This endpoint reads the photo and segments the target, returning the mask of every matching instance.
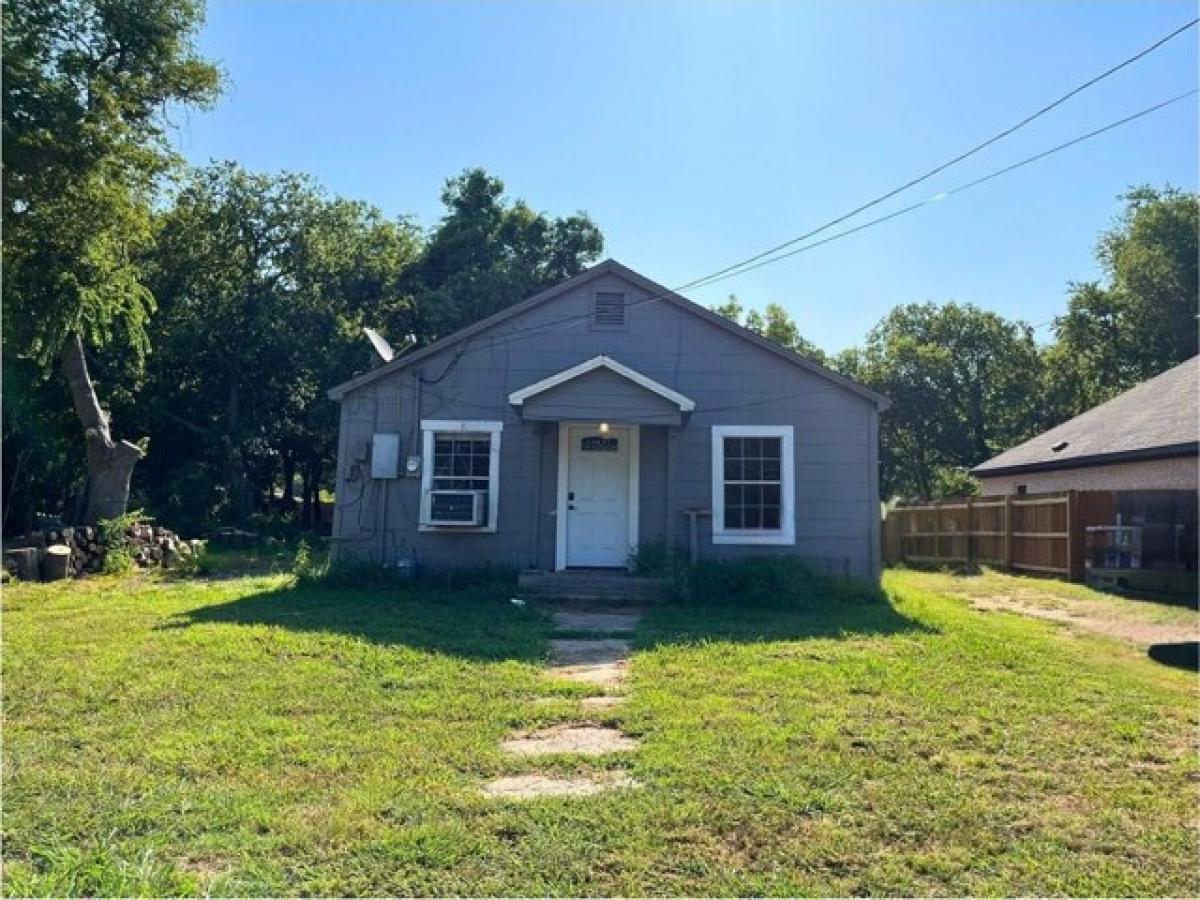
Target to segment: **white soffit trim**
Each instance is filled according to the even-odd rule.
[[[529,398],[601,367],[605,368],[676,404],[682,412],[692,412],[695,408],[695,401],[640,373],[604,355],[599,355],[586,361],[511,393],[508,398],[510,404],[520,406]]]

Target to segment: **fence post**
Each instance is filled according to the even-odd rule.
[[[1078,492],[1071,489],[1068,494],[1066,517],[1067,537],[1067,560],[1068,580],[1075,582],[1084,581],[1083,530],[1080,526],[1078,511]]]
[[[1006,494],[1005,497],[1003,531],[1004,535],[1004,566],[1007,571],[1012,572],[1012,494]]]
[[[973,510],[972,498],[968,496],[966,499],[966,560],[968,568],[974,568],[976,554],[975,549],[974,533]]]

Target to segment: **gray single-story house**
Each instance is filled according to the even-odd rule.
[[[328,391],[341,407],[333,539],[336,552],[392,565],[413,563],[433,569],[490,564],[551,571],[573,568],[624,568],[636,547],[662,543],[704,557],[788,553],[835,572],[877,579],[879,572],[878,420],[885,398],[805,357],[792,353],[610,260],[426,347],[397,357]]]

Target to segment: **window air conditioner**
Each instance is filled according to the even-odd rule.
[[[440,526],[481,526],[485,524],[485,517],[487,492],[480,490],[431,490],[426,524]]]

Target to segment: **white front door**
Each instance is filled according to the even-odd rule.
[[[565,425],[567,442],[566,455],[567,470],[566,489],[565,565],[572,566],[621,567],[627,564],[631,546],[630,534],[631,492],[630,464],[633,450],[632,429],[627,426],[611,426],[603,434],[597,426]]]

